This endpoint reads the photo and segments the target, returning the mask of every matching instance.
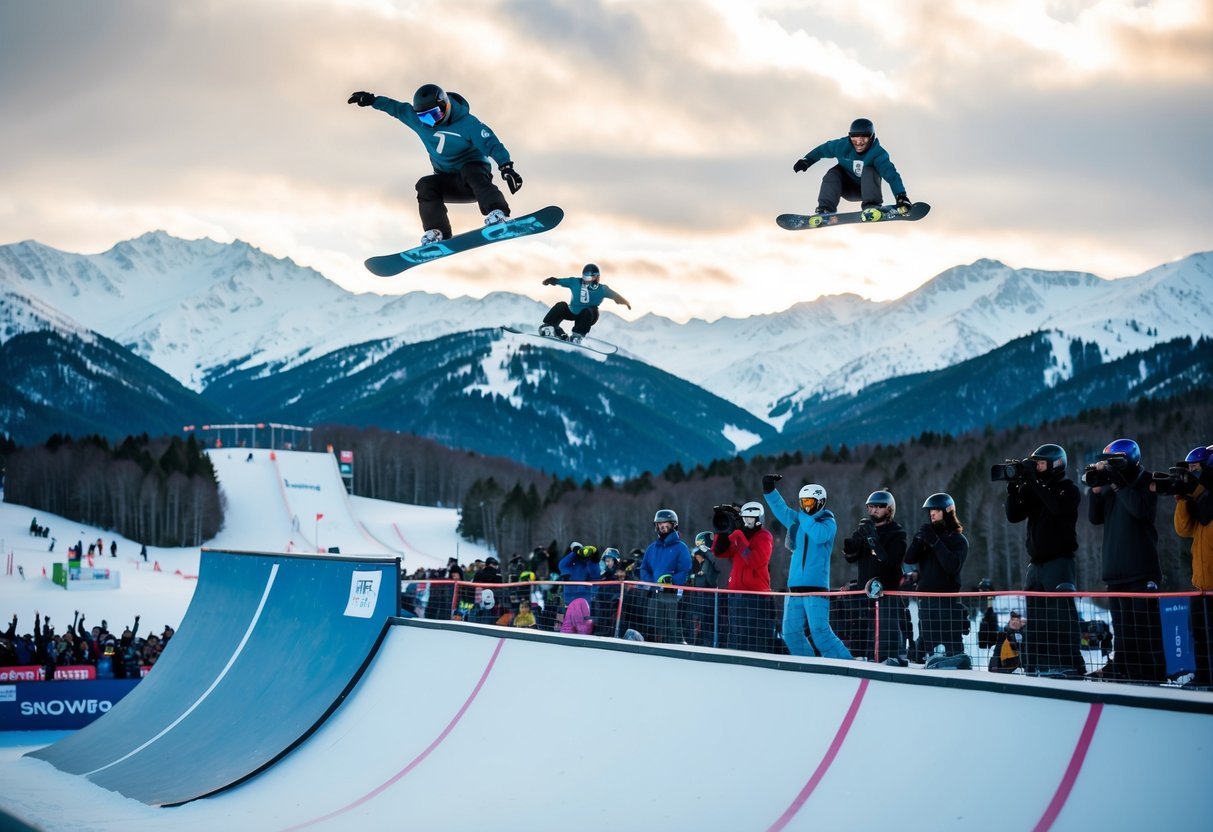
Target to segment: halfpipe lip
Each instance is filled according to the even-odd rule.
[[[495,625],[393,617],[388,620],[389,626],[417,627],[473,633],[487,637],[537,641],[567,648],[589,648],[676,658],[693,661],[752,666],[785,671],[873,680],[910,685],[980,691],[1085,703],[1213,715],[1213,694],[1158,687],[1111,684],[1086,680],[1061,680],[1027,677],[982,678],[992,675],[981,671],[924,671],[921,667],[897,668],[865,662],[818,658],[804,658],[682,645],[667,645],[610,638],[523,630]]]

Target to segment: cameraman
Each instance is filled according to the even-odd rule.
[[[1006,518],[1011,523],[1027,522],[1026,548],[1029,558],[1024,587],[1028,592],[1075,592],[1077,579],[1075,558],[1078,546],[1076,529],[1081,496],[1077,485],[1067,477],[1067,455],[1063,448],[1055,444],[1043,444],[1030,455],[1023,474],[1007,482]],[[1080,650],[1081,634],[1078,616],[1072,597],[1046,598],[1029,595],[1027,599],[1027,618],[1034,623],[1031,632],[1024,641],[1020,663],[1027,674],[1047,670],[1082,676],[1086,669]]]
[[[1189,494],[1177,494],[1174,516],[1174,529],[1181,538],[1192,538],[1192,587],[1207,593],[1213,589],[1213,490],[1209,490],[1213,482],[1213,451],[1210,447],[1196,447],[1185,457],[1189,473],[1196,479],[1195,489]],[[1205,594],[1192,599],[1191,622],[1196,671],[1190,684],[1195,687],[1210,687],[1213,683],[1211,675],[1211,650],[1210,628],[1213,623],[1213,597]]]
[[[894,520],[896,503],[892,494],[885,489],[872,492],[866,500],[867,517],[860,520],[855,532],[843,541],[844,558],[849,562],[856,564],[858,586],[866,589],[874,578],[886,589],[898,589],[902,575],[902,563],[906,549],[906,533],[904,528]],[[878,655],[882,660],[897,659],[904,643],[900,635],[901,601],[891,598],[884,604],[879,623]],[[869,598],[867,604],[870,614],[860,621],[858,648],[859,654],[875,658],[871,623],[877,602]]]
[[[759,652],[765,649],[764,635],[769,618],[767,593],[771,591],[769,567],[774,543],[772,534],[763,527],[765,510],[761,503],[750,501],[741,506],[738,518],[741,525],[730,532],[718,532],[712,546],[716,557],[732,561],[732,567],[728,580],[728,648]]]
[[[1141,452],[1137,443],[1129,439],[1117,439],[1105,447],[1096,464],[1084,476],[1084,481],[1101,483],[1106,476],[1106,483],[1091,486],[1088,517],[1092,525],[1104,525],[1102,548],[1102,577],[1111,593],[1140,593],[1142,597],[1113,597],[1109,599],[1113,633],[1113,657],[1103,669],[1092,674],[1098,678],[1153,682],[1165,680],[1165,666],[1161,652],[1161,619],[1157,599],[1146,594],[1157,592],[1161,576],[1156,527],[1157,495],[1150,487],[1152,476],[1141,466]]]

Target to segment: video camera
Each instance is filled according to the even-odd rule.
[[[1082,477],[1082,482],[1089,487],[1099,487],[1108,485],[1112,482],[1111,471],[1124,472],[1129,466],[1128,459],[1122,455],[1114,455],[1100,460],[1106,467],[1102,469],[1098,468],[1098,462],[1087,465],[1084,469]]]
[[[1036,471],[1036,463],[1032,460],[1007,460],[991,467],[990,477],[992,482],[1005,481],[1013,481],[1019,479],[1030,479],[1035,477]]]
[[[1191,472],[1187,462],[1180,462],[1165,472],[1154,472],[1151,476],[1150,489],[1159,495],[1186,496],[1194,492],[1198,483],[1196,476]]]
[[[713,507],[712,526],[715,533],[727,535],[743,526],[740,513],[740,507],[734,504],[722,504]]]

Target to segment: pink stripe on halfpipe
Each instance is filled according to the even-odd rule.
[[[768,832],[778,832],[786,826],[802,807],[819,784],[836,757],[852,726],[869,684],[869,679],[862,679],[847,711],[830,746],[812,776],[782,815],[768,828]]]
[[[449,735],[478,696],[495,665],[505,643],[505,639],[498,639],[497,644],[477,683],[463,704],[446,726],[430,744],[403,768],[383,783],[345,806],[327,814],[284,829],[282,832],[293,832],[337,817],[368,802],[399,781],[429,756]]]

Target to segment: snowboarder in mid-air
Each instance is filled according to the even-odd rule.
[[[840,199],[860,201],[862,210],[879,209],[883,204],[882,180],[887,181],[894,194],[898,211],[903,215],[909,213],[913,205],[907,194],[901,178],[887,152],[876,138],[872,121],[866,118],[859,118],[853,121],[847,136],[824,142],[796,161],[793,170],[798,173],[805,171],[816,162],[825,158],[834,158],[839,162],[825,173],[819,192],[816,214],[831,214],[837,211]]]
[[[477,202],[487,226],[505,222],[510,215],[510,208],[500,189],[493,183],[490,159],[497,162],[501,176],[513,195],[521,188],[522,178],[515,170],[508,151],[492,130],[471,113],[468,102],[458,93],[446,92],[435,84],[425,84],[416,91],[411,104],[363,91],[353,92],[347,103],[373,107],[398,119],[415,132],[426,146],[434,172],[417,180],[416,187],[420,216],[425,233],[420,243],[427,245],[453,236],[445,202]]]
[[[567,339],[576,344],[581,344],[591,327],[598,321],[600,304],[607,297],[631,310],[631,305],[625,298],[600,282],[600,271],[597,265],[591,263],[584,266],[581,277],[570,277],[564,278],[548,277],[543,281],[543,285],[559,285],[571,290],[572,297],[569,302],[562,301],[555,304],[545,317],[539,329],[539,335]],[[568,336],[559,324],[566,320],[574,320],[572,337]]]

